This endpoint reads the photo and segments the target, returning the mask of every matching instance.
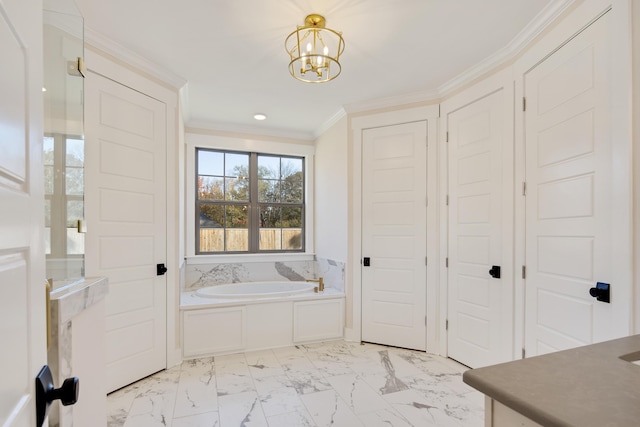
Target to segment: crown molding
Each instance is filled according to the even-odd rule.
[[[336,113],[324,122],[321,126],[317,128],[313,134],[313,139],[316,140],[325,132],[338,122],[342,118],[346,117],[347,113],[344,108],[340,108]]]
[[[439,86],[437,92],[439,97],[445,97],[455,91],[467,85],[485,74],[515,58],[519,54],[537,37],[567,10],[571,6],[577,1],[575,0],[559,0],[551,2],[532,19],[514,38],[506,46],[452,79]]]
[[[118,43],[91,29],[85,26],[84,33],[84,39],[86,43],[124,62],[130,66],[148,74],[166,84],[177,89],[181,88],[187,84],[186,79],[167,70],[155,63],[143,57]]]
[[[349,114],[351,114],[380,109],[398,107],[404,106],[409,104],[434,101],[439,98],[438,92],[430,90],[428,91],[417,91],[409,93],[374,99],[366,101],[343,105],[343,109]]]
[[[267,128],[255,126],[214,122],[193,120],[185,124],[185,132],[199,133],[203,132],[207,133],[211,132],[226,135],[233,134],[236,136],[247,136],[274,139],[272,138],[282,139],[292,142],[306,144],[312,144],[314,141],[314,137],[311,133],[281,129]]]

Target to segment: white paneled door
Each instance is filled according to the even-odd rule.
[[[512,221],[504,211],[510,197],[503,195],[504,183],[512,179],[505,171],[503,153],[512,151],[505,146],[513,142],[505,130],[510,128],[505,121],[505,90],[500,90],[449,113],[447,117],[449,172],[449,224],[448,333],[447,338],[448,356],[466,365],[474,368],[512,360],[513,330],[513,280],[510,256],[503,247],[504,235],[510,235],[509,228]]]
[[[611,283],[613,261],[611,254],[612,214],[612,148],[610,120],[611,52],[608,25],[609,16],[605,15],[524,75],[524,86],[526,98],[525,131],[527,192],[526,197],[526,355],[537,355],[609,339],[624,334],[627,327],[614,320],[614,312],[628,291],[628,283]],[[599,301],[589,295],[596,282],[610,283],[613,287],[610,303]]]
[[[106,302],[107,318],[107,371],[108,391],[114,390],[165,368],[166,364],[166,276],[157,274],[157,264],[166,263],[166,104],[90,71],[86,81],[86,188],[85,203],[88,226],[86,264],[87,274],[109,277],[110,289]]]
[[[364,130],[362,146],[362,257],[362,340],[370,342],[421,350],[426,350],[426,297],[427,151],[427,121],[416,122]]]
[[[34,389],[35,377],[46,362],[44,227],[44,187],[42,155],[42,2],[25,2],[21,0],[0,1],[0,53],[2,57],[0,88],[0,337],[2,344],[0,355],[0,425],[7,427],[31,427],[36,425],[35,393]]]

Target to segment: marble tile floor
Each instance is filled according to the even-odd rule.
[[[366,426],[405,427],[410,426],[467,427],[482,427],[484,418],[483,395],[462,383],[462,373],[466,368],[451,360],[421,352],[377,345],[332,341],[321,343],[212,357],[185,361],[180,365],[137,382],[108,396],[108,426],[141,427],[264,427],[285,427],[324,426],[345,427]]]

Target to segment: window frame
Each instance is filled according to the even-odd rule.
[[[304,254],[308,252],[309,233],[310,228],[307,213],[309,206],[309,156],[301,153],[278,153],[271,150],[250,150],[246,151],[215,147],[194,145],[190,151],[193,161],[193,167],[189,175],[193,177],[193,203],[187,203],[193,210],[193,241],[190,246],[195,257],[219,256],[233,256],[248,257],[252,255],[281,254]],[[199,170],[199,155],[201,151],[215,152],[225,154],[240,154],[248,156],[249,200],[245,201],[199,199],[198,181],[200,177]],[[248,246],[246,251],[233,251],[226,250],[226,227],[222,227],[225,232],[225,251],[201,252],[200,241],[200,219],[201,205],[207,205],[231,206],[236,205],[247,206],[247,212]],[[259,200],[259,191],[258,160],[260,156],[278,158],[280,165],[279,173],[282,173],[282,159],[295,159],[301,161],[302,183],[302,202],[268,202]],[[301,209],[301,244],[299,249],[260,249],[260,210],[265,207],[293,207]],[[227,175],[224,167],[222,179],[226,181]],[[283,181],[283,177],[279,175],[278,181]]]

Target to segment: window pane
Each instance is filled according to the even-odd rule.
[[[66,232],[67,236],[67,255],[77,255],[84,254],[84,233],[79,233],[77,228],[79,220],[83,219],[84,215],[84,202],[81,200],[69,200],[67,203],[67,213],[66,224],[67,228]]]
[[[51,254],[51,199],[45,199],[45,254]]]
[[[303,203],[303,182],[300,175],[303,173],[299,172],[284,179],[281,184],[281,201],[291,203]]]
[[[302,171],[302,159],[298,158],[281,158],[281,177],[284,179],[288,177],[293,175],[297,175],[301,177]]]
[[[264,203],[271,203],[280,201],[280,182],[276,180],[270,180],[262,179],[258,181],[258,186],[259,202]]]
[[[247,179],[249,175],[249,157],[247,154],[227,153],[225,156],[225,176],[230,177],[242,177]]]
[[[266,206],[268,207],[260,207],[260,218],[259,241],[259,250],[279,250],[282,248],[281,231],[281,207]]]
[[[282,233],[283,249],[293,250],[294,249],[302,249],[302,207],[282,207]]]
[[[84,167],[84,141],[79,139],[66,139],[66,165],[71,166]]]
[[[273,179],[280,179],[280,157],[258,155],[258,178]]]
[[[198,199],[203,200],[224,200],[223,185],[223,178],[204,176],[198,176]]]
[[[85,169],[74,167],[67,167],[65,176],[66,194],[69,195],[83,195],[84,193],[83,189],[84,183],[83,174]]]
[[[224,176],[224,153],[212,151],[204,150],[198,150],[198,175]]]
[[[224,228],[222,228],[224,221],[224,205],[206,204],[202,204],[200,207],[199,219],[200,231],[200,252],[220,252],[224,251]]]
[[[79,233],[76,228],[67,228],[67,255],[80,255],[84,254],[84,246],[85,236],[83,233]]]
[[[51,195],[54,191],[54,167],[52,166],[45,165],[44,167],[45,189],[45,194]]]
[[[238,177],[234,178],[226,178],[226,188],[225,199],[235,201],[249,201],[249,180],[244,177]]]
[[[247,216],[248,206],[227,206],[226,208],[226,251],[248,251],[249,245],[248,214]]]
[[[81,200],[71,200],[67,202],[67,217],[66,221],[67,227],[77,228],[77,221],[84,218],[84,202]]]
[[[52,137],[45,136],[43,139],[44,165],[54,165],[54,138]]]

